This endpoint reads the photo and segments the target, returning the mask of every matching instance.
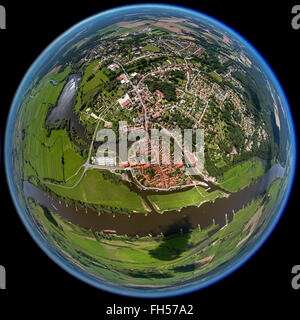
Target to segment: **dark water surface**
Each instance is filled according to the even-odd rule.
[[[52,123],[60,119],[71,119],[71,124],[76,130],[79,136],[85,141],[87,141],[85,134],[85,129],[79,121],[77,115],[75,115],[73,109],[76,99],[77,93],[80,85],[81,79],[80,75],[73,74],[68,77],[68,80],[63,89],[59,97],[56,105],[51,112],[46,121],[47,124]],[[50,82],[54,85],[58,84],[56,83]]]
[[[123,181],[123,183],[133,191],[140,195],[147,204],[153,211],[147,215],[140,213],[133,213],[130,217],[126,214],[114,214],[103,212],[99,215],[90,209],[83,209],[72,206],[66,207],[65,203],[61,203],[56,199],[49,198],[49,195],[28,182],[23,183],[25,198],[31,197],[37,200],[51,211],[56,212],[65,219],[81,227],[95,231],[114,230],[121,235],[136,236],[134,235],[145,236],[149,234],[155,235],[171,233],[181,231],[188,231],[189,229],[198,227],[205,228],[211,225],[213,221],[221,227],[226,224],[226,214],[229,223],[233,217],[233,213],[241,209],[254,199],[267,190],[271,183],[277,178],[283,177],[284,173],[284,168],[278,164],[275,164],[260,178],[249,186],[242,190],[234,193],[230,193],[227,198],[219,198],[212,202],[207,202],[198,207],[195,206],[184,208],[180,211],[170,211],[160,214],[156,212],[146,196],[156,194],[168,194],[175,191],[161,192],[157,192],[153,190],[141,190],[135,184]],[[56,120],[61,119],[70,119],[72,125],[83,140],[87,141],[85,134],[85,130],[74,113],[73,107],[75,102],[81,79],[79,75],[74,74],[69,76],[68,80],[61,93],[56,105],[47,119],[47,123],[52,123]],[[208,183],[211,192],[217,189],[223,190],[214,184]],[[58,83],[51,82],[54,86]],[[180,192],[191,189],[187,188]]]
[[[73,206],[66,207],[66,205],[48,196],[49,195],[28,182],[24,182],[24,193],[26,198],[31,197],[37,200],[51,211],[55,212],[70,222],[86,229],[90,229],[94,231],[112,230],[116,230],[117,234],[132,236],[138,235],[145,236],[149,234],[156,235],[162,233],[166,234],[180,231],[180,229],[187,231],[191,228],[195,228],[199,225],[203,228],[210,226],[214,221],[221,227],[226,224],[226,220],[225,215],[227,215],[229,223],[233,217],[233,213],[241,209],[265,191],[276,178],[282,178],[284,174],[284,168],[278,164],[275,164],[261,177],[249,186],[240,191],[231,194],[226,198],[219,198],[212,202],[207,202],[198,207],[195,206],[184,208],[180,211],[169,211],[162,214],[152,212],[146,216],[141,213],[133,213],[130,218],[125,214],[115,214],[115,218],[111,213],[102,212],[100,216],[94,211],[76,208]],[[142,195],[142,192],[138,194]]]

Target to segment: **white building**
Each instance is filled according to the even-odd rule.
[[[121,107],[123,108],[127,105],[131,103],[131,100],[128,94],[128,92],[124,97],[119,99],[118,101]]]
[[[97,157],[92,157],[92,162],[94,165],[105,166],[116,166],[116,157],[114,156],[106,156],[108,157],[103,156],[99,156]]]

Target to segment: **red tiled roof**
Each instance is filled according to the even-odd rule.
[[[130,103],[130,100],[129,99],[127,100],[126,101],[122,103],[122,107],[124,107]]]
[[[163,98],[164,98],[164,94],[159,90],[157,88],[156,92]]]

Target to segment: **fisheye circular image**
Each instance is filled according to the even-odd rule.
[[[90,285],[113,293],[136,297],[165,297],[181,295],[206,287],[224,278],[245,263],[261,246],[275,227],[288,200],[294,176],[296,157],[296,146],[294,126],[286,97],[275,75],[263,58],[247,41],[229,27],[211,17],[190,9],[171,5],[146,4],[120,7],[101,13],[79,23],[55,40],[35,61],[20,84],[10,110],[5,137],[5,162],[8,184],[20,218],[35,241],[50,258],[68,272]]]

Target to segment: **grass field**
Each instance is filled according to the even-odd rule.
[[[260,232],[263,232],[264,228],[261,228],[265,220],[269,221],[270,215],[273,211],[278,199],[277,197],[282,181],[278,179],[272,183],[269,189],[269,193],[271,197],[266,203],[262,203],[262,197],[259,198],[251,202],[248,206],[236,213],[233,220],[229,225],[212,236],[211,242],[216,244],[210,247],[205,254],[214,255],[214,258],[211,263],[204,268],[201,272],[211,270],[217,267],[239,253],[243,247],[249,245],[253,239],[257,239]],[[255,216],[259,216],[258,215],[262,209],[262,213],[256,225],[250,220],[255,220]],[[247,237],[251,231],[251,223],[255,227],[252,234],[256,237]],[[247,239],[247,241],[243,240]]]
[[[120,27],[116,24],[112,24],[114,25],[110,25],[104,28],[103,28],[97,32],[97,34],[102,35],[108,32],[112,32],[117,30],[121,28],[122,27]]]
[[[189,259],[191,254],[196,246],[208,237],[208,233],[217,226],[213,226],[205,230],[195,230],[189,234],[181,234],[176,236],[151,238],[142,238],[132,242],[130,238],[118,237],[111,239],[96,237],[91,231],[85,230],[66,221],[56,214],[50,212],[34,201],[30,201],[31,210],[39,226],[40,232],[47,238],[50,245],[57,250],[59,247],[65,254],[78,262],[78,264],[92,272],[97,276],[102,276],[111,281],[122,284],[164,285],[176,281],[177,275],[186,277],[184,274],[176,273],[171,271],[177,264]],[[156,283],[152,282],[156,279]]]
[[[30,200],[30,206],[39,226],[40,232],[45,236],[52,247],[63,252],[70,261],[91,272],[96,276],[121,285],[140,285],[157,287],[179,283],[197,277],[201,280],[206,278],[208,273],[223,266],[229,260],[242,252],[246,252],[245,247],[252,243],[263,230],[262,225],[268,219],[278,200],[278,193],[281,189],[282,181],[278,179],[271,186],[268,191],[269,197],[266,202],[262,196],[253,201],[247,206],[235,214],[233,220],[225,227],[210,235],[209,234],[219,226],[214,225],[204,230],[196,229],[189,233],[180,234],[164,237],[160,236],[131,239],[127,237],[117,236],[108,237],[94,234],[70,223]],[[256,236],[249,237],[250,232]]]
[[[224,173],[223,179],[220,181],[220,185],[222,188],[231,192],[235,192],[244,188],[261,176],[265,173],[266,167],[261,161],[257,160],[251,160],[253,161],[248,161],[240,165],[238,165]]]
[[[172,194],[164,195],[152,195],[148,197],[150,201],[156,205],[160,210],[158,211],[162,212],[170,210],[179,210],[184,207],[191,206],[197,206],[204,202],[209,201],[213,201],[217,198],[226,195],[220,191],[214,191],[210,193],[206,192],[203,188],[197,187],[187,191]]]
[[[101,68],[100,64],[99,64],[101,60],[96,60],[87,67],[85,71],[84,75],[80,84],[76,102],[74,107],[75,113],[78,113],[80,109],[83,104],[88,102],[99,90],[99,86],[103,83],[107,82],[109,80],[107,76],[110,72],[106,67]]]
[[[108,77],[106,76],[104,72],[109,72],[109,70],[105,68],[98,69],[99,67],[99,61],[95,61],[87,67],[86,71],[81,83],[81,87],[83,88],[83,93],[85,94],[94,89],[101,83],[106,82],[108,81]],[[91,75],[96,75],[89,81],[87,81]]]
[[[79,155],[79,150],[75,144],[70,141],[66,129],[52,130],[49,138],[47,135],[47,130],[44,124],[48,109],[50,104],[55,104],[65,83],[65,81],[56,86],[48,82],[50,78],[56,81],[60,81],[65,78],[70,70],[68,69],[61,74],[53,73],[45,77],[34,91],[36,93],[34,98],[27,98],[24,108],[20,117],[20,126],[24,131],[24,138],[20,145],[18,156],[20,162],[24,165],[23,176],[24,180],[28,180],[36,184],[39,179],[42,184],[50,180],[58,183],[62,183],[77,172],[78,168],[86,161]],[[72,199],[95,204],[101,204],[106,206],[117,207],[126,210],[132,211],[134,210],[145,213],[145,210],[140,197],[123,185],[114,183],[110,180],[106,179],[97,171],[88,171],[79,185],[73,189],[64,189],[58,186],[47,184],[46,185],[59,196],[68,196]],[[68,186],[74,185],[81,175],[82,171],[67,183]]]
[[[70,170],[69,166],[73,165],[72,161],[65,161],[64,166],[62,163],[62,159],[65,152],[72,150],[72,145],[69,140],[65,130],[59,130],[57,131],[52,131],[50,138],[41,140],[45,137],[43,137],[40,133],[39,136],[32,136],[31,139],[26,146],[25,155],[24,154],[25,159],[30,159],[30,163],[36,170],[38,174],[38,177],[43,179],[47,178],[51,178],[59,181],[63,181],[65,177],[64,168],[68,173]],[[26,169],[24,174],[27,175]]]
[[[66,149],[63,155],[64,159],[64,164],[68,164],[66,165],[64,165],[64,175],[66,178],[67,179],[75,173],[78,169],[84,162],[84,161],[80,155],[72,148],[67,148],[69,149]]]
[[[215,72],[212,72],[208,74],[213,78],[219,83],[221,83],[223,80],[221,76]]]
[[[57,194],[72,199],[94,204],[100,204],[108,206],[116,207],[132,211],[134,210],[145,213],[146,212],[142,204],[141,198],[135,193],[130,191],[126,186],[112,182],[111,180],[105,179],[103,175],[97,170],[87,171],[85,175],[81,181],[78,186],[72,189],[65,189],[58,186],[48,185],[49,188]]]
[[[54,106],[65,83],[65,81],[56,86],[50,83],[48,79],[54,79],[54,81],[62,81],[71,70],[68,68],[61,73],[52,73],[46,76],[32,92],[31,97],[27,95],[20,117],[20,125],[23,129],[24,140],[20,146],[20,151],[23,152],[23,157],[27,160],[24,164],[24,180],[28,179],[28,177],[33,175],[33,168],[36,175],[40,178],[52,178],[58,180],[63,180],[64,176],[62,162],[63,153],[68,149],[72,147],[65,130],[52,131],[50,137],[46,136],[47,132],[44,123],[50,103]]]
[[[146,51],[147,50],[148,50],[152,52],[159,52],[160,51],[159,48],[156,47],[148,44],[145,46]]]

